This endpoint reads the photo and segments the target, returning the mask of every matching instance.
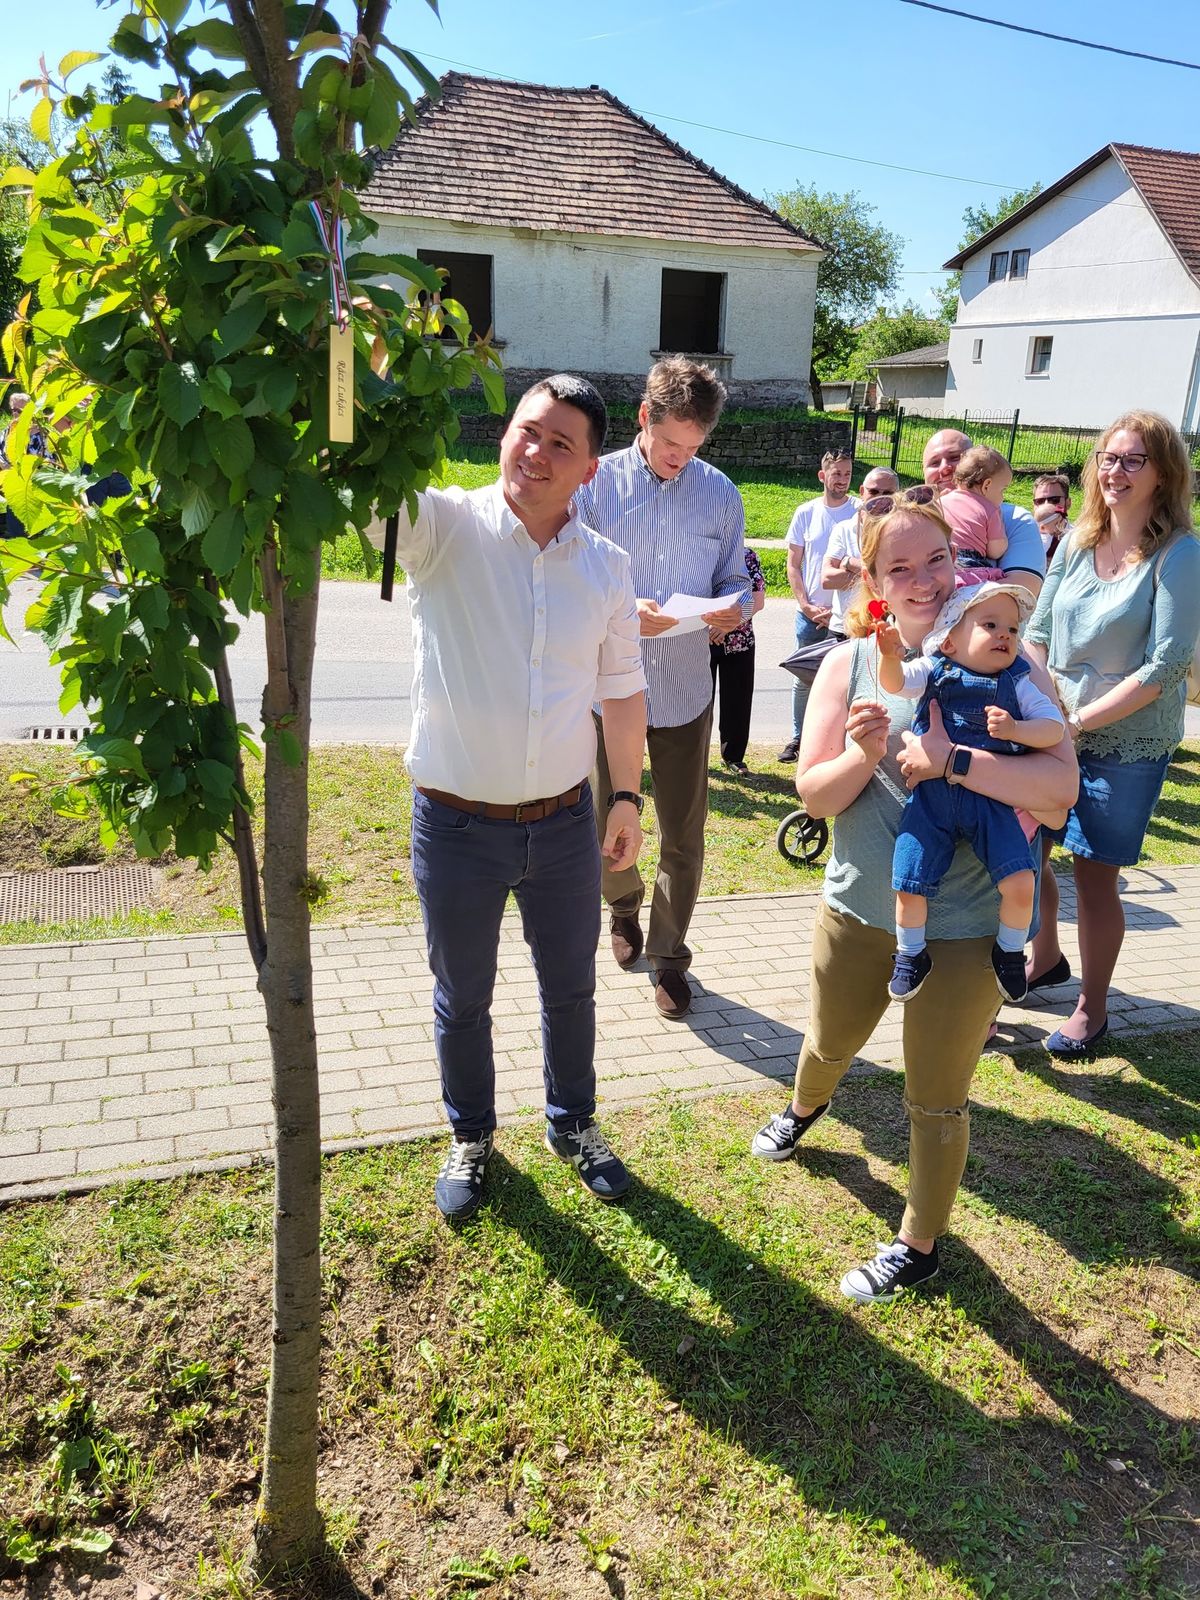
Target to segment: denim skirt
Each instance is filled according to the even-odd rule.
[[[1074,855],[1119,867],[1135,865],[1139,859],[1145,833],[1162,789],[1170,756],[1124,762],[1113,756],[1097,755],[1084,750],[1079,753],[1080,788],[1077,802],[1071,810],[1064,828],[1052,835]]]

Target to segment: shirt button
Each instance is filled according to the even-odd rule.
[[[544,607],[537,607],[537,615],[541,616],[544,615]]]
[[[535,763],[532,759],[527,762],[527,767],[531,769],[534,767]]]
[[[534,658],[531,664],[534,668],[540,667],[540,658]]]
[[[540,717],[540,711],[534,709],[531,714],[534,719]]]

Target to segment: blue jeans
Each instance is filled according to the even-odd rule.
[[[590,787],[586,783],[579,803],[532,824],[490,820],[452,809],[414,791],[411,860],[427,938],[429,963],[434,979],[434,1033],[446,1113],[455,1134],[476,1134],[495,1129],[495,1075],[490,1010],[495,982],[501,919],[510,890],[515,897],[539,982],[547,1117],[557,1127],[571,1126],[595,1113],[595,960],[600,921],[600,860]]]
[[[807,701],[811,691],[811,683],[794,678],[792,697],[792,735],[794,740],[800,739]],[[797,648],[824,640],[828,635],[828,628],[816,626],[797,609],[795,620],[795,631]]]

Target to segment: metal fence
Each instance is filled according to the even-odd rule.
[[[991,446],[1006,457],[1018,475],[1063,470],[1076,480],[1087,458],[1097,446],[1103,430],[1092,428],[1055,428],[1020,423],[1020,412],[974,412],[929,416],[899,408],[894,412],[874,411],[856,406],[851,413],[855,457],[864,464],[890,467],[904,478],[922,478],[922,455],[928,439],[941,429],[954,428],[968,435],[975,444]],[[1200,468],[1200,433],[1183,434],[1194,467]]]

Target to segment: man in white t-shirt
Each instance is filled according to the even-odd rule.
[[[829,541],[836,527],[856,515],[857,503],[848,493],[854,461],[848,449],[826,451],[817,475],[823,486],[823,494],[797,507],[788,531],[788,579],[798,607],[795,621],[797,648],[826,639],[831,612],[831,594],[821,583],[822,564]],[[810,684],[794,680],[792,711],[792,737],[777,759],[782,762],[796,761]]]
[[[838,523],[830,539],[822,566],[822,584],[831,595],[831,614],[829,632],[832,636],[845,637],[845,614],[861,578],[861,528],[864,506],[872,498],[897,492],[899,488],[898,476],[890,468],[876,467],[867,472],[859,492],[859,508],[854,518]]]

